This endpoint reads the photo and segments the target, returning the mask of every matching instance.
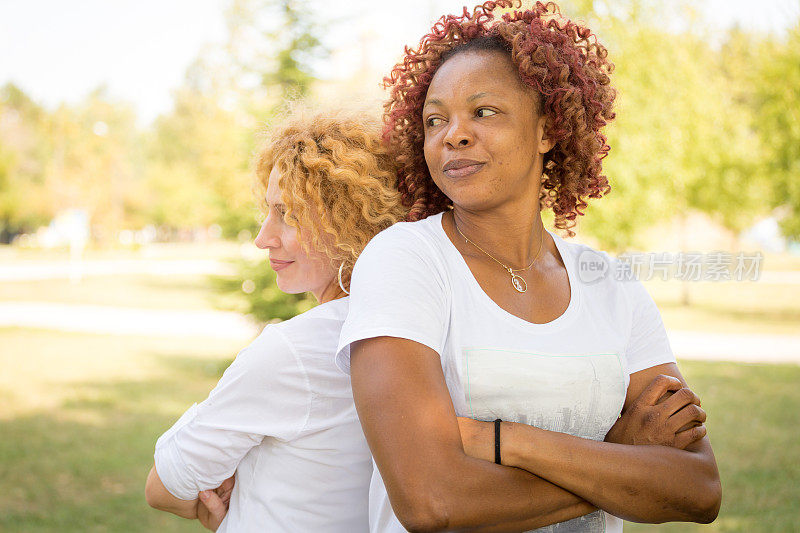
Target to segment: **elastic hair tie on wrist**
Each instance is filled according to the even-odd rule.
[[[498,418],[494,421],[495,433],[495,458],[494,462],[499,465],[503,464],[501,460],[500,441],[500,427],[502,420]]]

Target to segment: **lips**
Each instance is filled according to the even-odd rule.
[[[469,159],[455,159],[446,163],[442,169],[444,174],[452,178],[458,178],[467,176],[475,173],[482,169],[485,163]]]
[[[293,261],[286,261],[278,260],[270,258],[269,262],[272,269],[276,272],[283,269],[287,267],[293,263]]]

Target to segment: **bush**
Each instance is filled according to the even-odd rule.
[[[245,301],[245,311],[259,321],[266,322],[286,320],[310,309],[316,305],[316,301],[311,293],[293,294],[285,294],[277,287],[275,273],[261,261],[251,262],[242,260],[237,263],[237,275],[233,277],[215,277],[215,286],[218,291],[238,296]]]

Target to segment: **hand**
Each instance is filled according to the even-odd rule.
[[[212,531],[216,531],[227,514],[230,499],[233,488],[235,484],[235,475],[222,482],[220,486],[215,489],[202,491],[199,494],[199,500],[197,508],[197,515],[199,520],[203,526]]]
[[[489,461],[494,463],[494,423],[475,420],[467,417],[457,417],[463,447],[465,453],[472,457]]]
[[[689,389],[683,386],[680,380],[671,376],[659,375],[650,383],[613,426],[606,436],[605,441],[623,444],[646,445],[663,445],[683,449],[706,436],[705,422],[707,414],[700,407],[700,398]]]

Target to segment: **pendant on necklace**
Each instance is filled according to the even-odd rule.
[[[522,277],[512,273],[511,283],[516,290],[520,293],[525,293],[527,289],[527,284]]]

